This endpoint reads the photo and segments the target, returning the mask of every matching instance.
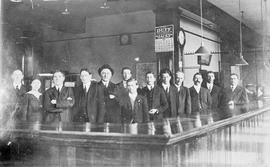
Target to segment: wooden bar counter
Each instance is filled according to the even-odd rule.
[[[2,128],[1,130],[2,138],[1,163],[13,166],[44,166],[48,167],[53,166],[185,166],[245,166],[249,165],[254,166],[265,166],[270,165],[268,161],[267,156],[270,151],[270,112],[270,106],[265,104],[265,107],[229,117],[220,117],[218,113],[213,113],[206,115],[200,115],[184,118],[165,119],[163,122],[154,122],[133,126],[127,125],[111,124],[107,123],[103,124],[93,125],[89,123],[83,124],[69,124],[61,122],[53,126],[36,123],[17,123],[8,129]],[[9,152],[3,151],[3,145],[8,148]],[[4,160],[3,158],[8,152],[10,156]]]

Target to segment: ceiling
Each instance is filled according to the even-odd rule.
[[[267,0],[240,0],[240,10],[239,9],[239,0],[209,0],[207,1],[211,3],[227,13],[238,20],[240,19],[240,14],[239,10],[243,11],[243,23],[249,27],[257,32],[262,34],[266,34],[270,37],[270,31],[267,32],[267,28],[268,26],[270,29],[270,23],[268,20],[268,25],[266,26],[265,22],[266,23],[265,19],[270,20],[270,14],[266,14],[265,9],[270,9],[270,5],[269,1],[267,4]],[[265,24],[265,33],[263,33],[263,29],[262,28]],[[264,24],[263,24],[262,23],[262,17],[264,21]]]
[[[4,18],[3,22],[9,24],[17,26],[26,25],[26,27],[39,23],[51,26],[57,26],[63,29],[68,29],[75,33],[80,33],[83,29],[78,25],[83,24],[83,20],[87,17],[96,17],[104,15],[119,14],[141,10],[153,10],[160,6],[167,4],[171,6],[184,5],[190,6],[189,10],[198,14],[199,0],[20,0],[23,2],[12,2],[13,0],[3,0],[4,4],[3,13]],[[261,16],[265,17],[265,3],[268,0],[241,0],[241,8],[244,12],[244,16],[243,23],[247,25],[250,28],[262,34],[268,34],[270,37],[270,30],[266,33],[262,33],[262,25]],[[206,0],[210,3],[224,11],[228,14],[239,20],[240,16],[239,7],[239,0]],[[62,13],[66,7],[69,12],[69,15],[63,15]],[[105,2],[107,2],[108,9],[101,9]],[[66,23],[74,22],[73,26]],[[266,8],[270,8],[270,3],[268,3]]]

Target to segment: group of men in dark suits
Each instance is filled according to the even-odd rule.
[[[44,92],[44,108],[45,110],[44,119],[47,123],[58,121],[72,122],[70,121],[81,122],[102,123],[106,122],[111,123],[144,123],[150,121],[160,121],[164,118],[179,117],[183,117],[200,114],[207,114],[211,112],[222,111],[219,109],[234,109],[238,106],[245,106],[248,102],[247,94],[244,88],[238,85],[238,76],[232,73],[230,77],[231,82],[230,87],[222,89],[214,84],[215,76],[213,72],[208,72],[206,82],[203,82],[202,75],[199,73],[194,74],[193,79],[194,85],[189,88],[183,86],[184,77],[184,73],[180,71],[175,72],[175,83],[172,82],[173,75],[169,69],[162,69],[160,73],[160,82],[156,85],[156,78],[153,72],[150,71],[145,74],[146,86],[140,89],[136,81],[132,76],[131,68],[125,67],[122,70],[123,80],[117,84],[111,83],[111,78],[115,72],[107,63],[98,69],[101,80],[97,82],[93,80],[91,72],[86,69],[81,69],[80,73],[80,77],[82,84],[73,89],[64,86],[65,75],[60,71],[56,71],[53,75],[53,84],[55,85]],[[14,91],[18,99],[21,99],[23,94],[27,91],[21,83],[23,78],[22,71],[14,71],[12,76]]]

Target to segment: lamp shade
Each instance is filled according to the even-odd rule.
[[[203,46],[201,46],[196,50],[195,55],[199,55],[198,56],[200,55],[202,56],[206,55],[210,55],[211,53]]]
[[[240,57],[237,57],[235,65],[238,66],[240,66],[249,65],[245,59],[243,57],[242,53],[240,53]]]

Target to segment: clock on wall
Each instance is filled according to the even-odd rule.
[[[120,35],[120,45],[127,45],[131,44],[131,34],[124,34]]]
[[[179,33],[178,31],[177,39],[180,46],[180,47],[184,47],[184,46],[186,42],[186,37],[185,32],[183,28],[180,28]]]

